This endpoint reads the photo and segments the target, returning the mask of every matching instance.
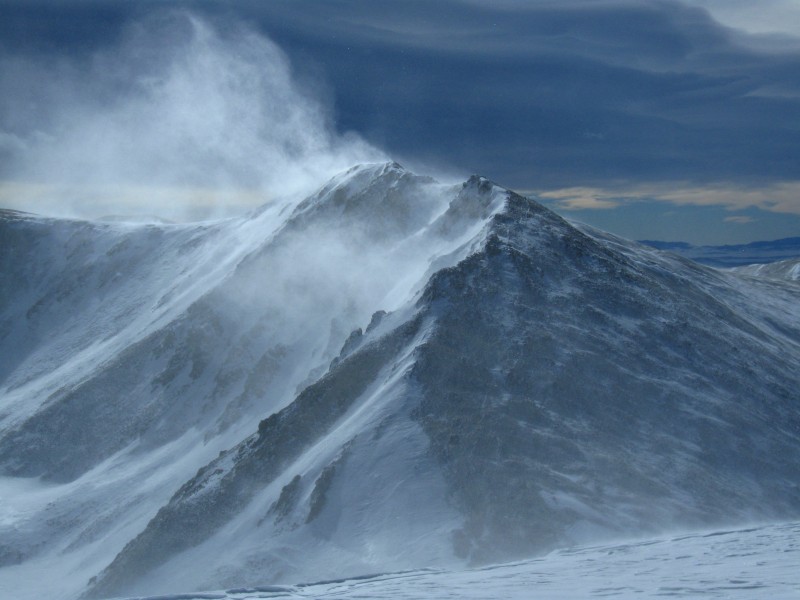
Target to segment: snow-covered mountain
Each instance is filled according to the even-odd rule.
[[[65,597],[92,596],[177,592],[336,578],[378,571],[480,564],[518,558],[574,543],[668,529],[797,517],[800,512],[800,417],[796,366],[800,361],[800,308],[797,284],[719,271],[584,227],[578,229],[536,203],[476,177],[458,186],[441,185],[392,163],[355,167],[300,203],[275,203],[241,219],[191,225],[69,222],[5,212],[0,221],[0,353],[0,491],[0,590],[15,587],[16,597],[40,597],[55,584]]]

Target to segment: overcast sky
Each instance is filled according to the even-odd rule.
[[[29,1],[0,4],[0,204],[40,212],[157,212],[170,202],[203,208],[223,206],[219,214],[270,195],[301,192],[306,183],[353,161],[393,158],[418,171],[453,179],[480,173],[507,187],[537,196],[566,216],[636,239],[678,240],[714,244],[800,236],[800,3],[792,0],[557,0],[409,0],[182,2]],[[171,10],[188,7],[191,16]]]

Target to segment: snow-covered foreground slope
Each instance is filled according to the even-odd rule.
[[[0,400],[0,590],[35,599],[58,589],[61,597],[171,593],[336,578],[425,567],[452,568],[517,559],[588,541],[800,516],[799,293],[796,284],[717,271],[589,228],[576,228],[536,203],[475,177],[459,186],[444,186],[388,164],[359,167],[340,175],[303,202],[272,205],[245,218],[201,225],[176,226],[74,223],[7,214],[2,222],[0,349],[5,360]]]
[[[277,598],[351,599],[368,598],[375,600],[513,599],[526,600],[533,598],[572,600],[576,598],[710,598],[792,600],[800,597],[800,571],[797,567],[800,550],[800,524],[795,522],[742,529],[682,535],[678,536],[558,550],[537,559],[470,570],[398,572],[320,583],[252,588],[163,597],[159,600],[251,600]]]

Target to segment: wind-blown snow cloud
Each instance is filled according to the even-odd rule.
[[[185,11],[169,11],[129,24],[120,39],[84,58],[55,61],[19,56],[5,57],[0,64],[0,87],[11,92],[0,102],[0,153],[5,157],[0,194],[3,205],[35,211],[97,216],[107,213],[150,213],[177,219],[225,214],[281,196],[306,193],[330,176],[356,163],[383,159],[383,154],[353,134],[338,135],[329,110],[295,82],[287,56],[268,38],[240,24],[227,21],[217,26]]]
[[[602,190],[594,188],[580,187],[574,188],[567,188],[542,192],[539,196],[550,200],[554,200],[559,208],[566,210],[599,209],[612,209],[620,206],[620,200],[613,198],[613,194],[609,194]],[[528,190],[528,194],[533,193]]]

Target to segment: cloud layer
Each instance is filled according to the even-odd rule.
[[[611,209],[619,207],[627,201],[640,201],[645,198],[662,202],[668,202],[676,205],[723,206],[731,210],[743,210],[749,208],[756,208],[772,212],[796,215],[800,215],[800,182],[787,182],[750,189],[733,185],[699,186],[684,182],[675,181],[656,184],[640,184],[631,186],[611,187],[580,187],[564,188],[539,192],[541,197],[553,202],[555,206],[564,210]],[[531,189],[532,195],[537,192]]]
[[[97,100],[85,114],[118,124],[120,115],[162,114],[173,135],[164,145],[152,143],[141,163],[149,179],[130,188],[133,196],[157,179],[161,186],[200,188],[194,199],[207,198],[208,181],[273,190],[274,178],[255,175],[259,164],[289,165],[276,171],[298,174],[287,181],[304,181],[308,165],[354,162],[379,154],[335,132],[352,131],[411,168],[428,171],[446,170],[462,177],[477,172],[511,188],[561,193],[560,207],[624,211],[632,198],[692,206],[756,207],[788,217],[800,213],[797,162],[800,150],[800,43],[788,16],[795,8],[786,0],[759,2],[760,25],[744,30],[753,6],[737,0],[506,0],[492,3],[464,0],[374,2],[370,0],[280,2],[200,0],[189,5],[215,23],[226,23],[204,40],[185,32],[166,43],[142,33],[139,43],[117,43],[135,38],[126,22],[151,4],[37,1],[34,8],[12,3],[0,20],[0,48],[23,57],[0,83],[17,105],[0,98],[0,146],[16,156],[24,144],[44,147],[35,128],[50,136],[69,111],[19,109],[57,92],[56,106],[81,104],[86,97]],[[254,126],[273,110],[252,107],[298,107],[279,122],[311,124],[309,137]],[[104,139],[105,126],[97,126],[95,135],[60,132],[56,139],[108,145],[107,155],[124,157],[110,171],[129,175],[124,152]],[[300,91],[281,51],[254,31],[264,34],[287,54],[300,81],[316,81],[329,100],[321,104]],[[51,174],[82,172],[87,161],[52,159]],[[119,125],[121,135],[166,129],[137,116],[135,126]],[[156,71],[161,93],[131,84]],[[49,66],[40,72],[65,85],[48,85],[33,77],[43,62]],[[178,69],[169,76],[155,67],[166,55]],[[94,80],[117,59],[130,66]],[[249,35],[230,23],[231,14],[250,23]],[[196,132],[208,142],[203,153],[192,140]],[[255,63],[275,65],[261,73]],[[287,93],[272,93],[272,81]],[[680,229],[668,237],[681,239]]]

